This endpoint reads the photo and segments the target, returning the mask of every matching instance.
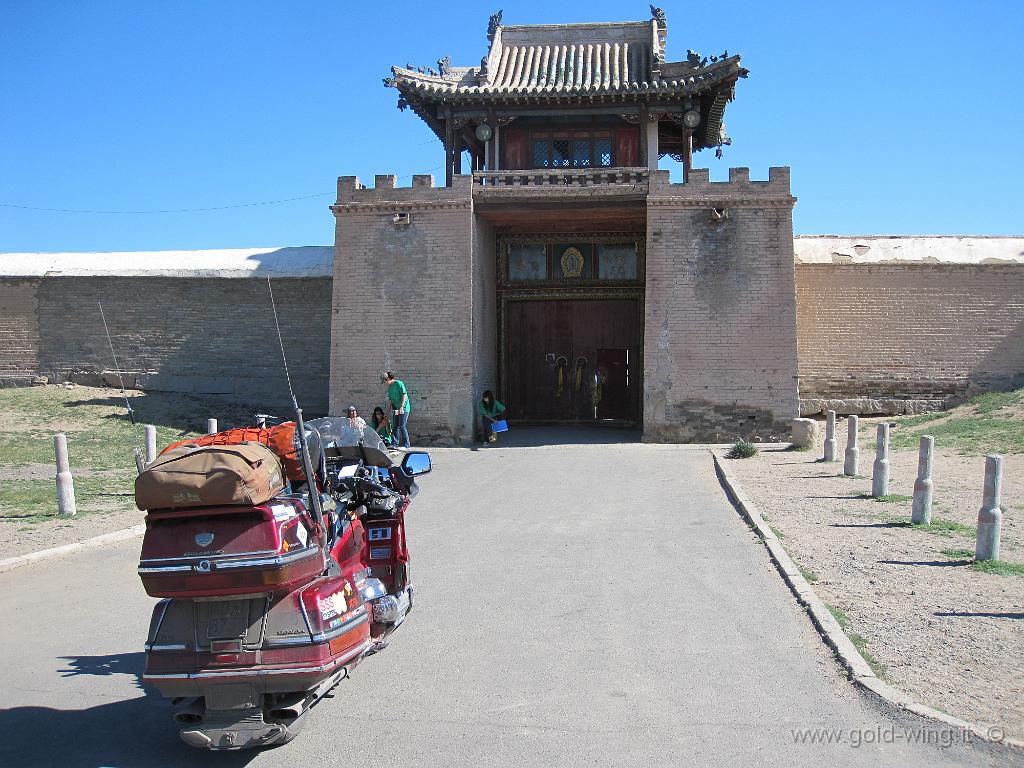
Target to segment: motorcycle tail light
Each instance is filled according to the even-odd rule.
[[[309,587],[302,592],[302,605],[313,636],[329,634],[340,626],[349,613],[359,606],[360,599],[352,584],[344,576],[323,581]]]

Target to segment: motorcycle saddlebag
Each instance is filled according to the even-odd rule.
[[[252,442],[233,445],[211,446],[182,445],[164,453],[152,464],[137,476],[135,484],[136,506],[142,510],[221,506],[250,506],[262,504],[284,490],[285,482],[280,462],[275,454],[263,444]]]
[[[327,564],[323,550],[323,532],[312,520],[302,501],[286,496],[255,506],[151,511],[147,516],[138,572],[148,594],[155,597],[189,598],[288,591],[323,573]]]

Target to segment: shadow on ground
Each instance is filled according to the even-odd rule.
[[[582,445],[639,443],[641,439],[641,430],[635,429],[588,427],[517,427],[513,425],[509,431],[499,434],[497,442],[489,446],[486,450],[510,448],[540,447],[558,445]]]
[[[131,675],[136,687],[146,693],[141,697],[105,703],[82,709],[57,709],[46,707],[26,706],[0,710],[0,765],[24,768],[39,766],[60,766],[64,768],[97,768],[101,766],[131,766],[135,768],[164,768],[175,765],[215,765],[219,768],[242,768],[257,756],[259,752],[215,753],[194,750],[180,741],[172,716],[174,707],[160,696],[143,688],[141,678],[145,659],[143,652],[102,656],[61,657],[67,668],[59,670],[64,677],[83,675]]]

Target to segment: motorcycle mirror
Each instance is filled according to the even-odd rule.
[[[429,453],[419,451],[406,453],[401,465],[404,472],[410,476],[416,476],[430,472],[432,468]]]

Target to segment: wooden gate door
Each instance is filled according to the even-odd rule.
[[[561,300],[511,300],[504,306],[505,356],[503,360],[506,388],[504,395],[510,419],[556,423],[592,423],[599,420],[635,421],[639,419],[640,372],[632,370],[640,357],[640,329],[638,299]],[[595,373],[599,384],[595,390]]]

